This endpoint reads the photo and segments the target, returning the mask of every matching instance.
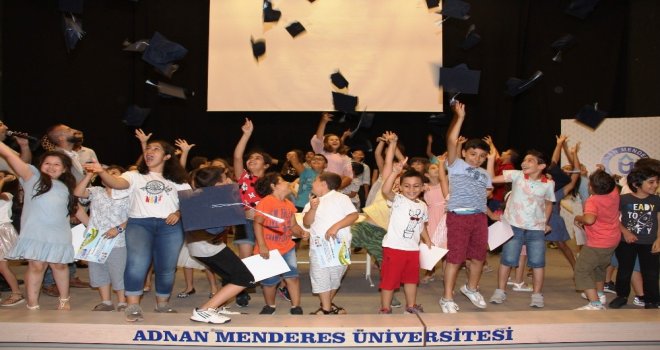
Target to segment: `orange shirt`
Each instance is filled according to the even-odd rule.
[[[258,212],[255,213],[255,217],[261,217],[264,219],[263,224],[263,235],[267,246],[269,250],[277,249],[283,255],[294,248],[295,244],[292,239],[292,234],[291,223],[296,211],[294,204],[288,200],[280,200],[276,197],[272,195],[268,195],[261,200],[255,209],[285,220],[279,223]],[[254,249],[254,254],[259,254],[259,248],[256,243]]]

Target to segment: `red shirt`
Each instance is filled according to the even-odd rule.
[[[496,200],[502,202],[504,201],[504,197],[506,193],[507,188],[507,184],[493,184],[494,186],[491,199]],[[504,170],[515,170],[513,163],[502,164],[499,158],[496,162],[495,172],[495,176],[502,175]]]
[[[587,246],[595,248],[609,248],[616,247],[621,239],[620,223],[619,216],[619,204],[620,198],[618,190],[615,188],[611,193],[603,195],[593,195],[588,198],[585,203],[584,213],[595,215],[597,220],[591,225],[585,225],[585,230],[587,238]]]
[[[244,170],[237,182],[239,187],[240,194],[242,202],[247,205],[244,210],[248,210],[251,208],[255,208],[259,202],[262,198],[258,195],[255,189],[255,185],[258,179],[258,177],[251,174],[246,170]]]

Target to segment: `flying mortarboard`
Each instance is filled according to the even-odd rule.
[[[266,44],[265,40],[261,39],[253,40],[255,39],[251,37],[250,42],[251,40],[251,45],[254,58],[257,60],[266,53]]]
[[[272,8],[272,3],[268,0],[264,0],[263,7],[263,22],[278,22],[281,16],[281,11]]]
[[[358,97],[337,92],[332,92],[333,100],[333,105],[335,110],[345,112],[354,112],[358,104]]]
[[[65,43],[68,52],[74,49],[79,41],[81,40],[85,33],[82,29],[82,24],[79,18],[71,14],[70,16],[65,14],[63,16],[63,27]]]
[[[470,4],[465,2],[461,0],[443,0],[442,5],[442,9],[440,13],[442,15],[450,18],[454,18],[464,20],[470,19],[469,13],[470,9]]]
[[[552,43],[551,47],[558,50],[556,54],[552,59],[552,61],[560,63],[562,59],[563,52],[567,50],[572,47],[575,42],[574,36],[570,34],[566,34]]]
[[[432,9],[438,7],[439,5],[440,0],[426,0],[426,4],[428,9]]]
[[[472,24],[469,28],[464,40],[462,42],[459,46],[464,50],[468,50],[472,48],[478,44],[481,40],[481,36],[476,32],[476,25]]]
[[[300,22],[296,21],[290,24],[285,28],[290,35],[294,38],[307,30],[304,27]]]
[[[522,80],[517,78],[509,78],[506,83],[507,88],[506,93],[511,96],[515,96],[527,90],[533,86],[543,75],[542,71],[536,71],[530,78],[526,80]]]
[[[452,98],[450,103],[453,103],[456,96],[461,93],[472,94],[477,94],[479,89],[479,84],[481,71],[468,69],[467,64],[460,64],[452,68],[446,67],[440,67],[440,75],[439,84],[443,87],[444,91],[455,94]]]
[[[607,113],[598,109],[598,104],[596,103],[593,105],[584,105],[578,113],[577,112],[576,119],[577,121],[595,130],[606,117]]]
[[[142,39],[132,43],[127,40],[124,41],[122,45],[124,46],[123,51],[140,52],[144,52],[149,45],[149,41],[146,39]]]
[[[338,69],[336,72],[330,75],[331,82],[339,89],[343,89],[348,87],[349,83],[341,73]]]
[[[565,10],[565,13],[581,19],[585,19],[588,15],[592,13],[600,0],[572,0],[569,4]]]
[[[142,59],[156,68],[160,72],[169,77],[179,67],[172,62],[180,60],[186,56],[188,50],[179,44],[171,41],[158,32],[155,32],[153,36],[149,41],[147,48],[143,51]]]
[[[141,127],[144,122],[152,110],[149,108],[143,108],[139,106],[134,104],[129,106],[125,112],[122,120],[125,125],[135,127]]]
[[[200,188],[193,190],[184,190],[178,192],[182,223],[185,231],[222,227],[245,224],[245,211],[240,198],[238,186],[234,183],[229,185],[215,186]]]
[[[153,82],[149,80],[144,81],[149,85],[155,86],[157,88],[160,95],[166,97],[174,97],[182,99],[187,99],[187,93],[186,89],[159,81],[157,82]],[[195,95],[192,92],[191,95]]]

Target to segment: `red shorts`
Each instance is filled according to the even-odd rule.
[[[419,251],[407,251],[383,247],[383,258],[381,266],[381,280],[379,288],[386,290],[394,290],[399,288],[401,284],[417,284],[419,281],[420,264],[419,266]]]
[[[449,211],[446,218],[447,232],[447,246],[448,252],[446,256],[446,262],[454,264],[461,264],[467,259],[481,261],[485,261],[488,248],[488,230],[486,214],[482,213],[463,215],[459,215]]]

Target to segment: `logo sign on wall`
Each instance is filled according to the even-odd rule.
[[[612,174],[627,175],[632,169],[636,161],[642,158],[649,158],[648,154],[643,150],[636,147],[628,146],[624,146],[622,147],[616,147],[605,153],[602,159],[602,163],[605,167],[608,173]]]

